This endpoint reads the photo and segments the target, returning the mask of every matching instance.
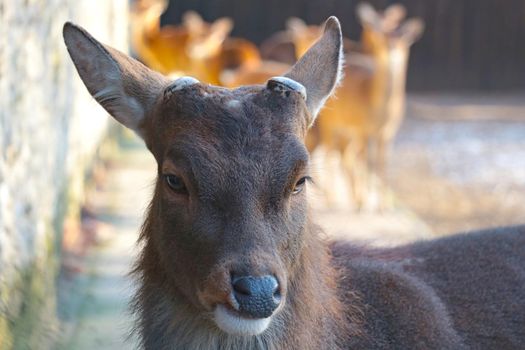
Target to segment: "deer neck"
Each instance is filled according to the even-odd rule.
[[[288,299],[287,317],[292,321],[285,328],[288,333],[286,337],[292,340],[282,349],[340,349],[342,344],[347,343],[346,338],[358,334],[357,323],[350,322],[354,319],[345,305],[343,294],[337,284],[339,272],[335,269],[331,262],[331,256],[328,246],[319,236],[319,230],[311,223],[306,227],[311,232],[306,232],[303,253],[296,266],[295,273],[290,279],[290,289]]]
[[[405,90],[406,80],[406,75],[408,59],[408,52],[402,48],[394,48],[389,51],[388,68],[389,66],[389,80],[391,81],[392,89],[392,94],[395,95],[404,94]]]
[[[401,49],[391,49],[376,53],[372,53],[375,63],[375,71],[372,79],[371,88],[372,92],[371,96],[372,104],[380,115],[385,115],[392,104],[398,104],[397,101],[403,100],[405,94],[407,59],[407,53]]]

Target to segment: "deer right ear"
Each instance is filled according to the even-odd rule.
[[[385,32],[391,32],[397,28],[406,16],[406,9],[403,5],[399,4],[393,4],[387,7],[383,13],[383,17],[381,21],[382,29]]]
[[[399,34],[408,45],[411,45],[419,39],[423,35],[425,25],[423,20],[419,18],[413,18],[406,21],[399,29]]]
[[[377,30],[382,30],[381,18],[377,12],[371,4],[365,2],[357,4],[356,11],[357,17],[361,23],[362,26],[369,26]]]
[[[291,17],[287,19],[286,24],[287,29],[297,34],[302,33],[308,29],[307,25],[306,24],[302,19],[295,17]]]
[[[167,78],[149,69],[139,62],[116,50],[100,43],[82,28],[67,21],[64,26],[63,31],[64,40],[69,53],[81,78],[91,95],[119,122],[143,136],[142,123],[148,113],[153,107],[157,97],[161,95],[164,89],[169,83]]]
[[[310,120],[308,120],[308,125],[312,125],[319,111],[323,106],[326,100],[331,94],[342,76],[343,61],[342,36],[340,24],[337,18],[333,16],[326,21],[323,35],[300,59],[285,76],[301,84],[306,89],[306,104],[310,114]]]

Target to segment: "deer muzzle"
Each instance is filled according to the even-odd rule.
[[[266,318],[271,316],[281,303],[281,298],[278,281],[275,277],[267,275],[268,276],[257,277],[251,276],[233,277],[232,283],[234,300],[238,303],[238,308],[240,313],[254,319],[261,318]]]

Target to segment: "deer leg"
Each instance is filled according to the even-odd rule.
[[[392,208],[393,204],[392,196],[388,194],[387,177],[386,165],[387,157],[389,152],[390,142],[392,140],[385,136],[379,138],[377,145],[377,162],[376,169],[379,182],[378,191],[378,195],[379,207],[381,211]]]
[[[371,170],[370,157],[371,159],[370,146],[370,138],[364,135],[362,142],[362,148],[360,153],[360,157],[362,166],[361,173],[361,194],[362,198],[361,202],[362,202],[361,206],[367,206],[370,201],[370,188]]]
[[[382,181],[386,181],[386,158],[388,154],[389,148],[390,140],[385,137],[380,137],[377,143],[377,163],[376,167],[377,174]]]
[[[343,152],[343,167],[350,181],[351,193],[357,211],[360,211],[363,207],[365,203],[367,182],[366,176],[367,166],[367,150],[368,146],[365,138],[357,137],[348,143]]]
[[[358,177],[357,164],[357,153],[351,141],[345,146],[341,145],[340,153],[342,157],[342,168],[350,190],[350,196],[353,202],[357,203],[358,194],[357,192],[358,184],[357,175]]]

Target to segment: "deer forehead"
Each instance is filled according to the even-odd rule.
[[[235,89],[229,89],[200,83],[192,78],[186,77],[178,79],[165,88],[164,94],[161,100],[160,109],[156,114],[161,116],[159,123],[161,128],[170,127],[166,121],[186,123],[189,129],[196,121],[207,122],[212,126],[222,122],[230,124],[233,120],[239,123],[238,127],[264,128],[271,124],[275,124],[281,129],[287,126],[302,125],[302,119],[298,116],[304,111],[306,95],[306,91],[302,85],[288,78],[275,78],[270,81],[267,86],[246,86]],[[290,93],[282,93],[286,89]],[[188,123],[189,119],[193,123]]]
[[[211,166],[216,168],[232,167],[230,160],[235,164],[244,157],[243,163],[248,165],[254,161],[272,167],[268,164],[276,154],[287,154],[296,148],[288,145],[302,145],[302,139],[307,127],[305,118],[301,116],[306,107],[303,99],[300,93],[289,96],[262,86],[243,87],[233,90],[197,83],[185,84],[181,89],[165,88],[172,92],[165,95],[149,125],[148,138],[151,149],[158,161],[166,160],[166,154],[176,148],[187,157],[202,161],[205,167]]]

